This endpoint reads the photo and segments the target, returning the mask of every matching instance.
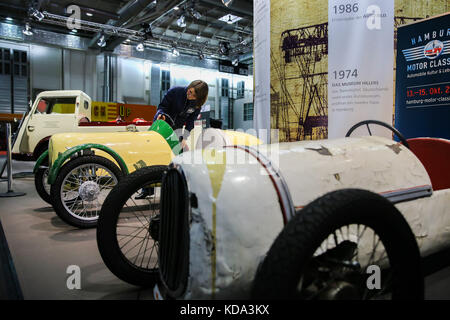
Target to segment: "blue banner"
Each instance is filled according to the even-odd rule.
[[[396,95],[395,104],[395,126],[406,138],[421,137],[434,137],[450,139],[450,13],[447,14],[399,27],[398,29],[397,42]]]

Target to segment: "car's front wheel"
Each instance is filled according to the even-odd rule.
[[[314,201],[298,212],[277,237],[255,276],[252,292],[253,297],[259,299],[424,299],[424,282],[421,270],[420,252],[414,235],[401,213],[387,200],[381,196],[368,191],[355,189],[346,189],[329,193]]]
[[[62,167],[55,181],[51,187],[50,194],[53,206],[57,214],[62,220],[71,225],[80,228],[87,228],[96,227],[98,218],[104,201],[109,193],[122,177],[122,172],[112,161],[98,156],[82,156],[69,161]]]
[[[138,170],[125,177],[112,191],[108,196],[103,206],[97,226],[97,243],[99,251],[104,262],[111,272],[124,281],[137,286],[150,287],[156,283],[159,274],[158,245],[160,218],[160,188],[163,174],[168,166],[149,166]],[[147,191],[147,195],[138,194],[143,187]]]

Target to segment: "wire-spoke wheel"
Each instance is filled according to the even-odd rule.
[[[53,206],[58,216],[67,223],[79,228],[86,228],[95,227],[104,201],[109,193],[122,177],[122,173],[118,167],[110,160],[97,156],[82,156],[70,161],[61,168],[57,178],[51,188],[51,196]]]
[[[152,286],[156,283],[159,273],[158,250],[160,200],[160,193],[162,176],[167,166],[151,166],[140,169],[125,177],[110,193],[104,203],[97,226],[97,242],[100,253],[105,264],[117,277],[131,284],[146,287]],[[149,194],[145,197],[139,197],[142,187]]]
[[[317,249],[305,270],[297,287],[299,298],[308,300],[317,299],[329,300],[354,299],[391,299],[392,273],[385,248],[380,238],[373,230],[365,225],[353,224],[343,226],[333,231],[321,244]],[[375,278],[368,283],[368,269],[379,273],[379,279]]]
[[[49,204],[51,204],[50,189],[51,186],[47,183],[48,174],[49,170],[48,167],[42,167],[37,170],[34,177],[35,187],[38,194],[41,198],[43,200]]]
[[[423,299],[424,288],[419,249],[413,233],[401,213],[387,200],[381,196],[368,191],[355,189],[346,189],[329,193],[314,201],[296,214],[281,232],[273,244],[256,274],[252,290],[253,298],[290,299],[322,299],[331,300],[350,299],[354,300],[377,299]]]

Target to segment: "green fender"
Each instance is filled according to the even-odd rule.
[[[169,145],[175,155],[177,155],[181,153],[182,149],[180,145],[179,139],[175,132],[173,130],[168,123],[163,120],[156,120],[149,129],[148,131],[154,131],[160,134],[166,141]]]
[[[47,150],[41,154],[37,160],[33,169],[33,173],[36,173],[41,165],[41,163],[46,159],[44,158],[48,157],[49,151]]]
[[[73,155],[81,151],[92,148],[101,150],[106,152],[114,158],[119,165],[121,171],[125,174],[129,173],[127,166],[121,156],[116,152],[110,148],[106,146],[100,144],[88,143],[89,144],[84,144],[73,147],[67,150],[63,153],[59,155],[59,156],[51,166],[48,177],[48,183],[53,184],[58,174],[60,169],[67,159],[68,159]]]

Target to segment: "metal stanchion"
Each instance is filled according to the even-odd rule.
[[[22,117],[17,128],[17,129],[14,134],[12,134],[11,142],[11,146],[14,146],[15,143],[19,132],[24,122],[26,116],[29,111],[25,111],[27,112],[23,112]],[[1,170],[0,171],[0,181],[5,181],[8,179],[2,179],[3,173],[6,167],[7,162],[5,161],[2,166]],[[16,118],[14,118],[14,121],[16,121]]]
[[[6,127],[7,151],[7,156],[6,161],[8,181],[8,191],[5,193],[0,193],[0,197],[12,197],[23,196],[27,194],[23,192],[14,192],[12,189],[12,171],[11,142],[11,124],[7,122]]]
[[[7,164],[7,160],[6,160],[2,163],[0,171],[0,182],[7,181],[7,177],[6,179],[2,178],[3,176],[3,174]]]

